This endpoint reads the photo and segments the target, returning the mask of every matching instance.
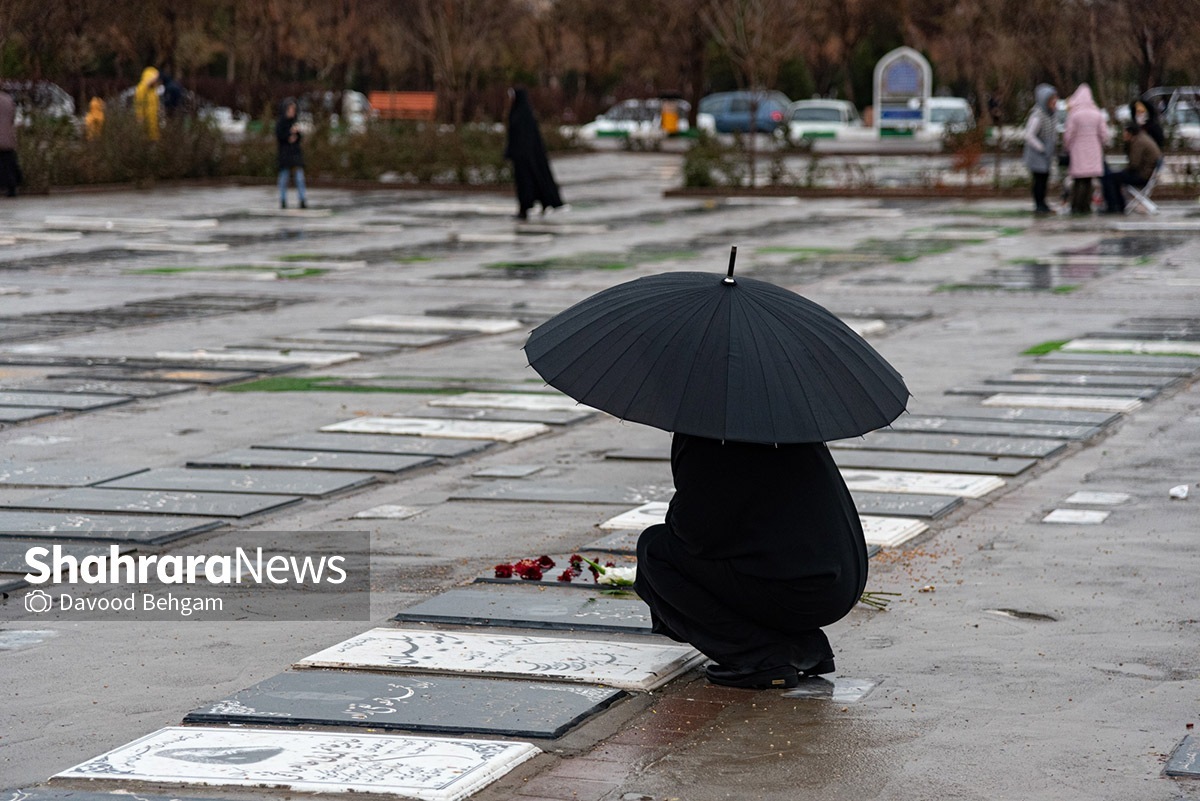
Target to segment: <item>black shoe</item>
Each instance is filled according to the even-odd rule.
[[[799,685],[800,673],[792,665],[784,665],[756,671],[742,671],[714,664],[706,667],[706,676],[711,683],[723,686],[752,689],[786,689]]]
[[[300,208],[303,209],[308,209],[307,204],[305,200],[301,200],[300,203]]]
[[[820,662],[814,666],[800,671],[801,674],[806,677],[815,676],[832,673],[836,671],[834,659],[831,657]]]
[[[286,200],[281,200],[280,204],[280,208],[283,209],[287,209],[287,204]]]

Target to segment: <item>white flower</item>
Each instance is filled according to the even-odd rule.
[[[597,584],[603,584],[621,586],[632,586],[636,577],[636,566],[628,567],[605,567],[603,572],[596,578]]]

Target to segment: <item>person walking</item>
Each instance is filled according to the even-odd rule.
[[[1104,150],[1108,140],[1108,134],[1103,114],[1096,105],[1089,85],[1083,82],[1068,100],[1067,120],[1063,139],[1069,158],[1068,172],[1072,180],[1071,201],[1071,213],[1076,214],[1091,214],[1092,179],[1105,175]]]
[[[1032,191],[1036,214],[1048,214],[1052,211],[1046,203],[1046,194],[1050,171],[1056,159],[1056,122],[1054,113],[1057,107],[1057,90],[1049,84],[1039,84],[1035,90],[1035,104],[1029,115],[1024,134],[1023,160],[1032,177]]]
[[[1116,172],[1106,172],[1102,182],[1106,204],[1105,213],[1117,214],[1125,212],[1124,186],[1144,187],[1150,179],[1162,158],[1162,152],[1146,128],[1139,126],[1136,122],[1132,122],[1125,127],[1123,135],[1128,155],[1128,166],[1124,170]]]
[[[718,440],[675,432],[670,461],[676,490],[663,523],[648,528],[639,536],[635,590],[652,611],[652,631],[692,645],[717,663],[705,669],[710,683],[747,688],[794,687],[802,676],[835,672],[834,653],[822,628],[846,616],[863,594],[868,571],[865,539],[855,504],[825,443],[759,444]]]
[[[0,188],[3,188],[7,197],[15,197],[17,187],[21,182],[21,174],[16,150],[17,144],[15,120],[16,105],[12,96],[0,89]]]
[[[289,97],[282,102],[275,130],[278,149],[277,163],[278,171],[278,187],[281,209],[287,209],[287,190],[290,174],[294,175],[301,210],[307,208],[303,156],[301,146],[302,135],[297,121],[298,107],[296,101]]]
[[[135,90],[134,101],[134,109],[136,118],[142,126],[148,140],[152,142],[157,142],[160,136],[159,121],[159,100],[157,92],[157,87],[159,80],[159,71],[153,67],[146,67]]]
[[[509,114],[506,146],[503,157],[512,161],[518,207],[517,219],[522,221],[528,219],[528,213],[535,203],[540,203],[543,215],[549,209],[564,206],[559,190],[550,168],[541,134],[525,88],[509,89],[512,102]]]

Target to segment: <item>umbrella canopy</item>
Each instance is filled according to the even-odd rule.
[[[732,258],[729,277],[699,272],[676,272],[641,278],[609,288],[573,306],[533,330],[524,348],[530,364],[548,383],[577,400],[621,418],[672,431],[716,439],[756,443],[818,442],[856,436],[887,425],[903,412],[910,394],[900,375],[868,343],[825,308],[790,291],[763,281],[732,277]]]

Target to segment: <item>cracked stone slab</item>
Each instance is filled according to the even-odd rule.
[[[91,466],[77,462],[41,463],[24,463],[0,462],[0,486],[80,487],[92,485],[125,477],[143,471],[145,467],[129,468],[117,468],[109,466]]]
[[[705,659],[691,646],[649,639],[641,642],[538,636],[496,631],[476,632],[444,631],[430,629],[375,628],[302,660],[295,666],[441,674],[487,676],[601,684],[627,690],[653,690]],[[569,602],[577,593],[556,593]]]
[[[229,469],[156,468],[101,484],[100,489],[157,490],[203,493],[227,492],[272,495],[295,495],[311,497],[320,497],[364,486],[374,481],[374,476],[362,474],[349,474],[333,471],[273,469],[253,470]]]
[[[847,449],[832,449],[831,454],[839,468],[917,471],[922,472],[965,473],[1002,476],[1015,476],[1034,466],[1038,459],[1007,456],[982,456],[959,454],[945,454]]]
[[[321,427],[322,432],[383,434],[461,439],[485,439],[506,442],[517,442],[550,432],[549,427],[544,424],[491,421],[458,420],[452,419],[444,420],[415,417],[363,417]]]
[[[456,457],[480,452],[495,445],[494,441],[486,440],[445,439],[415,436],[316,432],[287,435],[251,448],[287,450],[377,454],[386,455],[427,455],[433,457]]]
[[[497,319],[446,317],[441,317],[430,315],[374,315],[350,320],[342,327],[355,329],[424,332],[468,332],[482,334],[497,334],[520,330],[526,327],[524,323],[514,319]]]
[[[421,737],[359,733],[338,733],[196,726],[163,728],[59,773],[54,779],[93,779],[99,787],[110,781],[114,789],[129,790],[138,783],[179,784],[190,788],[210,786],[270,787],[299,792],[389,794],[424,801],[455,801],[466,798],[541,751],[525,742]]]
[[[1101,432],[1101,428],[1097,425],[1044,422],[1027,422],[1000,420],[987,420],[964,417],[905,415],[892,422],[887,430],[894,431],[1018,437],[1049,439],[1087,440]]]
[[[986,398],[980,402],[985,406],[1032,407],[1125,413],[1133,412],[1142,406],[1142,401],[1133,398],[1115,397],[1095,397],[999,393]]]
[[[1043,458],[1057,453],[1065,448],[1066,444],[1060,440],[1010,437],[994,437],[974,435],[887,431],[875,431],[864,436],[830,442],[830,448],[965,454],[992,456],[1015,456],[1035,458]]]
[[[188,518],[172,518],[155,515],[104,515],[56,512],[14,511],[0,508],[0,537],[44,538],[55,540],[73,540],[103,542],[161,544],[214,529],[224,525],[223,521]]]
[[[417,467],[434,464],[435,458],[423,456],[285,450],[276,450],[264,448],[247,448],[232,450],[187,462],[188,467],[209,468],[291,468],[295,469],[398,473]]]
[[[286,726],[332,726],[365,727],[380,731],[403,730],[423,733],[478,734],[512,737],[555,738],[627,694],[616,688],[569,683],[423,674],[381,674],[359,671],[305,670],[282,673],[213,703],[206,704],[186,714],[183,723]]]
[[[448,625],[503,627],[589,632],[650,634],[650,609],[635,596],[631,600],[581,592],[548,593],[541,588],[515,585],[474,585],[470,587],[452,589],[411,606],[394,616],[393,620],[405,623],[426,623]]]
[[[0,506],[0,510],[51,510],[63,512],[102,512],[239,518],[279,509],[300,501],[299,497],[253,494],[206,492],[169,492],[96,488],[71,489]]]

